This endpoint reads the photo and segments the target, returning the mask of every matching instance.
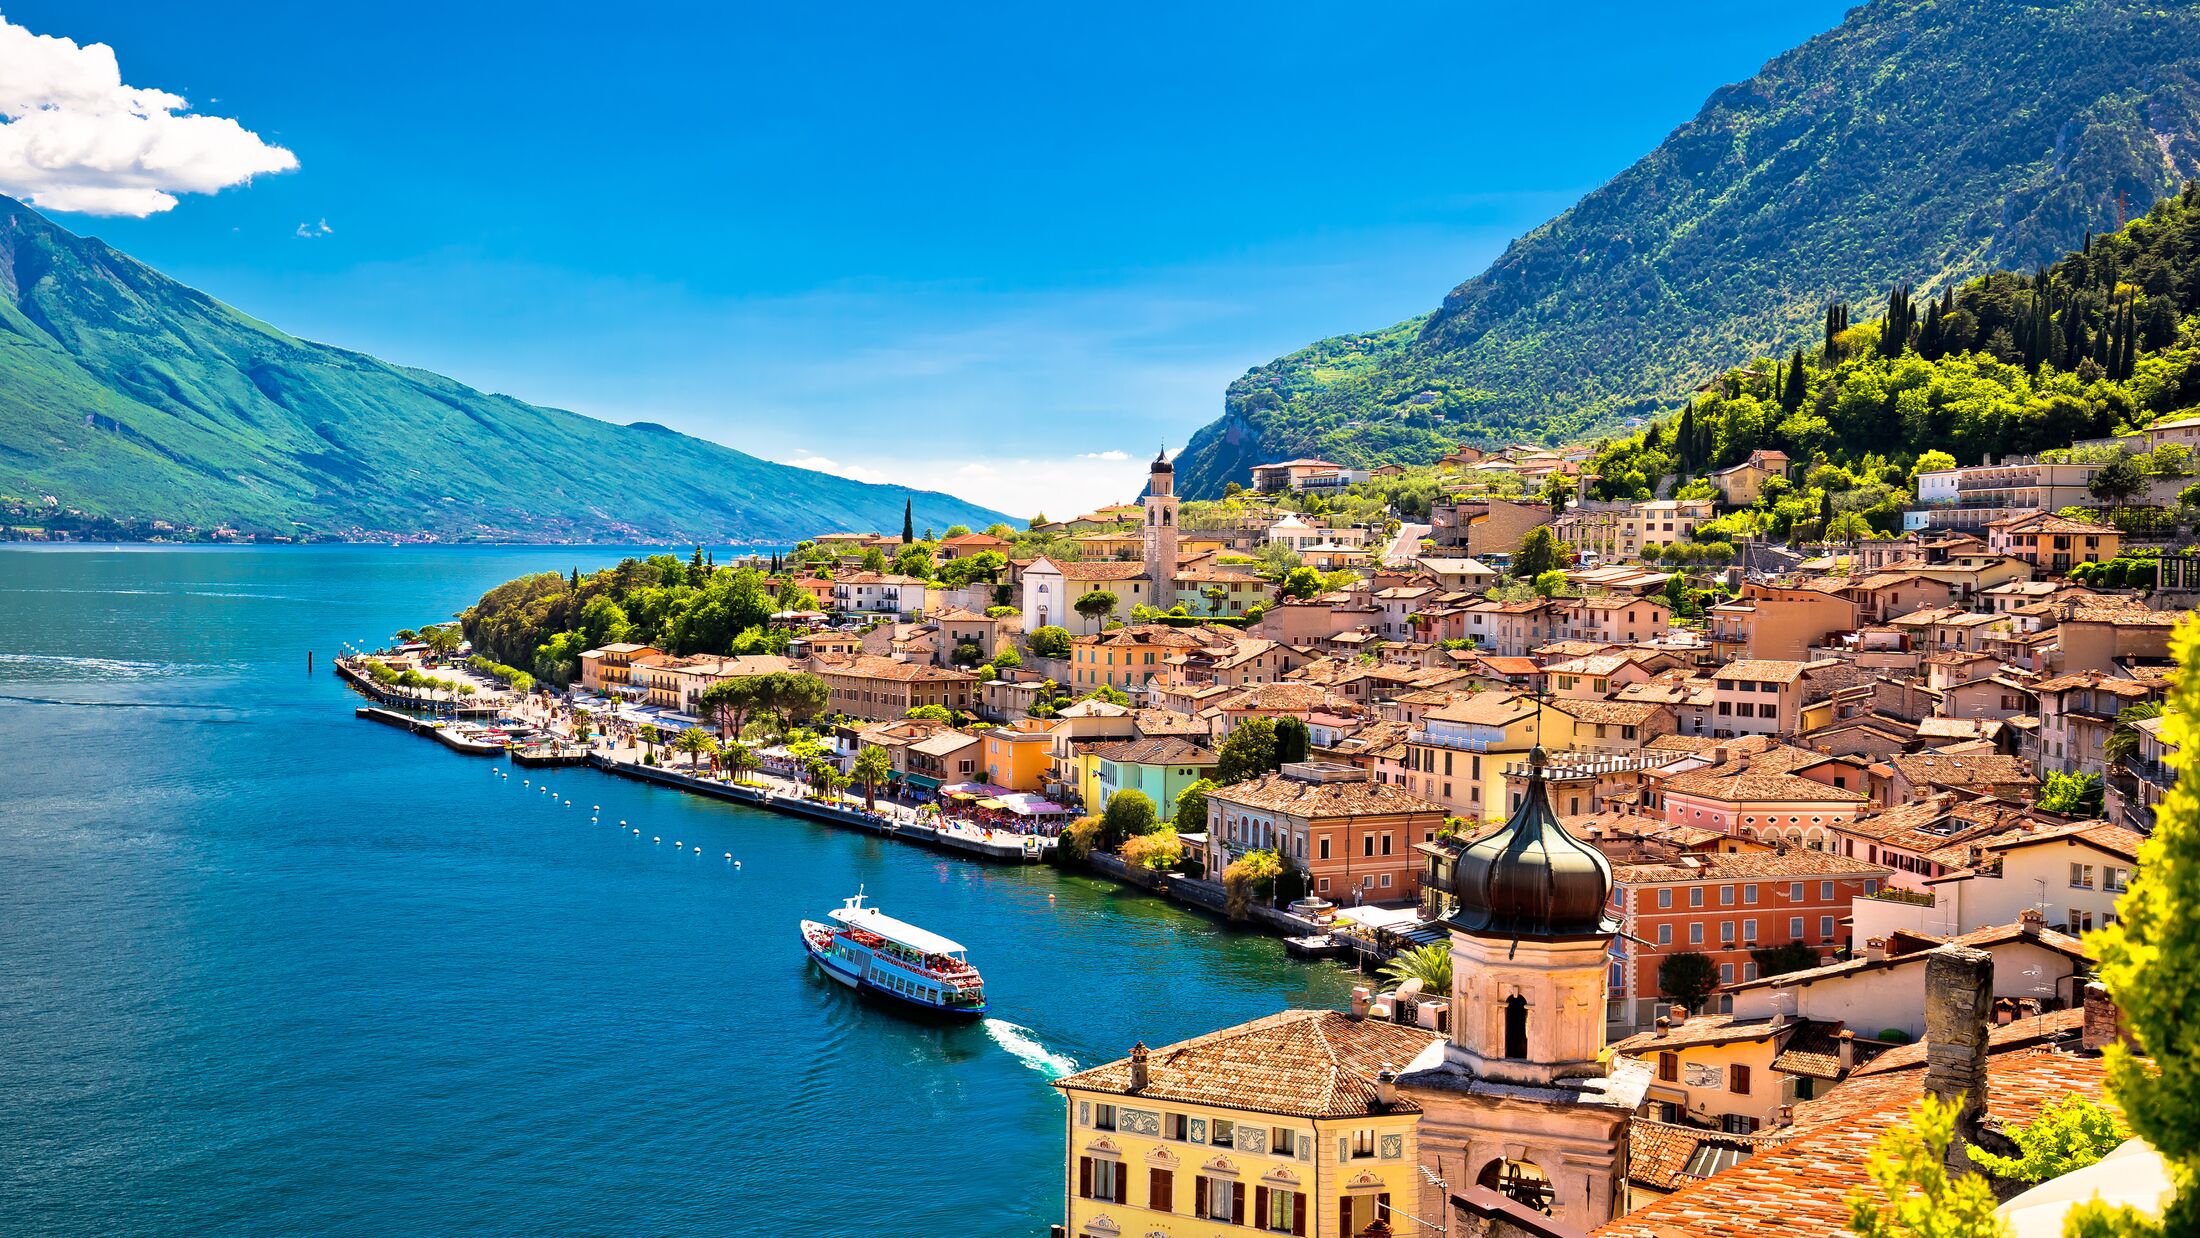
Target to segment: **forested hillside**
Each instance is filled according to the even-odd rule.
[[[1000,514],[946,495],[863,483],[770,462],[649,423],[623,426],[476,390],[442,376],[289,336],[92,239],[76,236],[12,199],[0,197],[0,493],[35,502],[43,495],[92,514],[321,537],[563,541],[790,541],[832,530],[893,530],[912,500],[919,525],[991,524]]]
[[[1594,498],[1648,498],[1666,477],[1697,478],[1764,448],[1780,449],[1805,467],[1796,487],[1777,486],[1763,513],[1741,513],[1785,534],[1792,524],[1853,512],[1881,532],[1894,530],[1916,466],[2067,449],[2075,442],[2129,431],[2167,415],[2200,410],[2200,187],[2191,184],[2118,232],[2087,238],[2079,250],[2033,273],[1993,272],[1931,298],[1897,285],[1886,296],[1883,316],[1854,324],[1847,305],[1826,307],[1818,344],[1725,372],[1680,412],[1607,444],[1595,460]],[[2189,470],[2189,463],[2165,459],[2144,467]]]
[[[1456,442],[1559,441],[1669,408],[1733,358],[1787,350],[1816,336],[1828,301],[1859,301],[1907,281],[1925,298],[1986,269],[2030,270],[2142,211],[2200,168],[2200,6],[2107,0],[2022,4],[1951,0],[1874,0],[1853,10],[1841,26],[1774,60],[1750,80],[1722,89],[1656,149],[1562,215],[1515,242],[1487,271],[1457,286],[1434,312],[1379,331],[1329,338],[1250,372],[1229,386],[1223,418],[1200,431],[1176,465],[1182,491],[1210,498],[1260,460],[1315,455],[1352,463],[1427,463]]]

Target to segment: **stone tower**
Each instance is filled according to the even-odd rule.
[[[1174,579],[1178,563],[1178,500],[1173,491],[1173,468],[1164,451],[1156,456],[1150,467],[1148,492],[1144,500],[1143,560],[1157,609],[1166,610],[1174,603]]]
[[[1453,965],[1449,1039],[1441,1061],[1405,1075],[1399,1084],[1424,1110],[1421,1147],[1424,1164],[1450,1187],[1488,1186],[1586,1231],[1612,1219],[1624,1209],[1625,1140],[1628,1120],[1649,1085],[1650,1067],[1628,1059],[1602,1063],[1609,954],[1619,922],[1610,905],[1613,877],[1604,856],[1566,831],[1549,805],[1548,783],[1572,779],[1572,771],[1550,768],[1540,746],[1510,776],[1528,780],[1520,804],[1503,829],[1464,848],[1455,862],[1452,881],[1459,909],[1448,919]],[[1448,1204],[1433,1186],[1422,1206],[1441,1210]]]

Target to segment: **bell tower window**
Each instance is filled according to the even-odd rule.
[[[1528,1056],[1528,1009],[1524,997],[1516,994],[1507,999],[1505,1007],[1504,1055],[1507,1059],[1526,1060]]]

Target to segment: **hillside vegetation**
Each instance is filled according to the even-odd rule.
[[[2063,451],[2082,440],[2126,432],[2166,416],[2200,411],[2200,187],[2191,184],[2118,232],[2089,238],[2080,250],[2029,274],[1996,272],[1923,299],[1898,286],[1886,296],[1887,314],[1852,326],[1847,306],[1827,309],[1818,346],[1727,371],[1678,413],[1604,445],[1595,460],[1593,498],[1648,499],[1668,477],[1686,480],[1743,460],[1757,449],[1778,449],[1805,467],[1795,487],[1774,481],[1762,510],[1723,518],[1729,528],[1785,534],[1797,523],[1834,521],[1851,512],[1879,533],[1895,530],[1918,467],[1978,463],[1985,457]],[[2136,477],[2189,475],[2192,462],[2174,445],[2123,468]],[[2097,495],[2112,505],[2125,505],[2136,493]]]
[[[1841,26],[1772,61],[1748,81],[1722,89],[1647,156],[1560,216],[1516,241],[1488,270],[1456,287],[1435,311],[1380,331],[1329,338],[1250,372],[1229,386],[1223,418],[1198,432],[1176,465],[1182,492],[1211,498],[1261,460],[1315,455],[1350,463],[1428,463],[1457,442],[1561,441],[1668,408],[1734,358],[1785,352],[1816,337],[1828,301],[1861,301],[1905,281],[1927,297],[1986,269],[2028,270],[2079,246],[2089,231],[2108,231],[2200,172],[2200,5],[2088,0],[2025,4],[1948,0],[1874,0],[1853,10]]]
[[[11,199],[0,197],[0,494],[30,499],[48,495],[84,512],[290,534],[359,538],[426,534],[444,538],[549,541],[784,541],[828,531],[895,529],[912,499],[919,523],[987,525],[1001,515],[949,496],[852,481],[770,462],[654,425],[621,426],[476,390],[444,377],[283,334],[92,239],[76,236]]]

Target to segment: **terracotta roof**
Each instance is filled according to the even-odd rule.
[[[1611,1044],[1613,1052],[1636,1055],[1681,1047],[1755,1041],[1794,1035],[1811,1020],[1789,1020],[1777,1025],[1768,1017],[1738,1019],[1729,1014],[1693,1016],[1669,1028],[1638,1033]]]
[[[1914,786],[1928,785],[1961,788],[1995,787],[2028,784],[2035,780],[2024,763],[2017,758],[1987,751],[1951,752],[1944,750],[1911,754],[1895,754],[1882,758]]]
[[[1415,796],[1394,785],[1362,779],[1320,783],[1302,781],[1277,773],[1211,790],[1209,800],[1307,819],[1413,813],[1444,813],[1446,809]]]
[[[1562,698],[1549,701],[1550,707],[1582,722],[1606,725],[1641,726],[1662,714],[1670,716],[1671,710],[1667,705],[1654,702],[1603,700],[1571,700]]]
[[[1402,1097],[1385,1109],[1377,1099],[1375,1074],[1385,1067],[1400,1068],[1443,1038],[1436,1033],[1380,1020],[1354,1020],[1337,1011],[1287,1011],[1150,1051],[1146,1086],[1133,1093],[1129,1057],[1055,1080],[1058,1088],[1305,1118],[1335,1118],[1381,1113],[1419,1113],[1419,1106]]]
[[[1880,1138],[1890,1126],[1907,1119],[1922,1090],[1923,1072],[1906,1071],[1868,1080],[1851,1079],[1823,1099],[1797,1107],[1797,1127],[1770,1133],[1787,1139],[1702,1182],[1690,1185],[1592,1231],[1599,1238],[1761,1238],[1776,1234],[1832,1235],[1846,1232],[1849,1195],[1868,1184],[1866,1168]],[[2100,1100],[2106,1073],[2100,1058],[2027,1051],[1992,1056],[1987,1066],[1988,1126],[2005,1127],[2033,1121],[2046,1105],[2074,1094]],[[1805,1125],[1806,1111],[1817,1120]]]
[[[1802,1025],[1772,1062],[1773,1069],[1788,1074],[1827,1080],[1841,1079],[1839,1032],[1843,1026],[1838,1023],[1800,1019]],[[1867,1060],[1867,1054],[1879,1052],[1883,1047],[1879,1041],[1852,1040],[1855,1061]]]
[[[1474,694],[1463,700],[1431,711],[1424,716],[1431,720],[1490,726],[1503,726],[1533,715],[1536,706],[1529,698],[1506,691],[1488,691]]]
[[[1670,863],[1631,864],[1614,867],[1614,881],[1621,884],[1649,884],[1675,882],[1763,879],[1770,880],[1884,876],[1889,870],[1886,866],[1823,851],[1804,849],[1788,851],[1709,852],[1687,856]]]
[[[815,672],[820,675],[848,675],[866,678],[901,682],[920,681],[975,681],[975,674],[923,663],[902,661],[878,655],[858,654],[854,655],[821,655],[814,660]]]
[[[1989,1034],[1989,1053],[2072,1039],[2082,1031],[2085,1013],[2082,1007],[2071,1008],[2013,1019],[2010,1023],[1991,1028]],[[1927,1042],[1920,1041],[1886,1050],[1853,1072],[1858,1077],[1921,1069],[1927,1064]]]
[[[1135,729],[1144,736],[1173,735],[1207,737],[1211,732],[1206,722],[1189,714],[1161,708],[1143,708],[1135,711],[1133,717]]]
[[[2105,821],[2084,821],[2032,830],[2016,829],[1979,843],[1986,850],[2005,850],[2070,838],[2080,839],[2119,857],[2136,861],[2138,849],[2145,841],[2145,836],[2127,828]]]
[[[979,737],[952,730],[944,730],[909,745],[910,750],[930,756],[945,756],[980,742]]]
[[[1768,681],[1788,683],[1801,678],[1807,666],[1804,662],[1787,660],[1745,659],[1724,664],[1711,677],[1718,682],[1743,681]]]
[[[1147,571],[1142,563],[1110,561],[1061,561],[1048,558],[1044,561],[1062,575],[1066,581],[1093,582],[1120,581],[1144,577]],[[1034,561],[1034,566],[1026,571],[1036,570],[1038,561]]]
[[[1219,759],[1214,751],[1176,736],[1158,736],[1096,745],[1089,750],[1102,759],[1124,764],[1158,765],[1213,766]]]
[[[1786,987],[1926,962],[1932,947],[1949,942],[1981,949],[2027,941],[2075,960],[2087,959],[2081,940],[2076,937],[2043,927],[2029,932],[2023,926],[2014,924],[1989,927],[1945,940],[1920,934],[1905,934],[1922,947],[1882,959],[1865,955],[1818,967],[1724,986],[1728,993],[1750,989]]]
[[[1669,1124],[1638,1117],[1630,1121],[1628,1137],[1628,1181],[1656,1190],[1668,1192],[1705,1180],[1706,1175],[1689,1172],[1689,1166],[1701,1164],[1698,1153],[1707,1149],[1729,1151],[1739,1160],[1780,1142],[1776,1134],[1733,1135],[1704,1128]],[[1727,1157],[1708,1158],[1715,1164]]]
[[[1863,803],[1869,798],[1861,791],[1827,785],[1773,768],[1767,768],[1752,762],[1746,766],[1730,760],[1726,765],[1713,765],[1672,775],[1664,782],[1667,791],[1729,802]]]

